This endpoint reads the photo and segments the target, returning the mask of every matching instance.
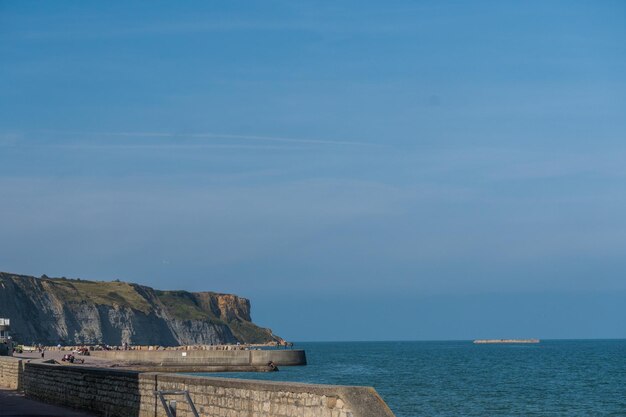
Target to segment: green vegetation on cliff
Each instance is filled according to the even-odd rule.
[[[107,305],[112,306],[116,305],[126,307],[146,313],[150,312],[150,303],[136,291],[135,284],[117,281],[108,282],[102,281],[94,281],[78,280],[62,278],[41,278],[51,283],[57,289],[61,301],[67,303],[75,303],[92,302],[98,305]]]
[[[197,303],[191,293],[184,291],[164,291],[156,290],[156,293],[159,299],[167,309],[170,314],[179,319],[188,320],[209,320],[222,321],[209,311],[203,310]]]

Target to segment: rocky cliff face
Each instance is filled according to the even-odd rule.
[[[259,343],[282,340],[267,329],[259,327],[251,322],[249,300],[233,295],[208,292],[194,293],[183,291],[159,291],[142,285],[120,282],[101,282],[78,280],[42,278],[0,272],[0,317],[10,318],[15,339],[24,344],[38,343],[49,344],[93,344],[102,343],[117,345],[123,343],[167,346],[192,344],[247,343]]]

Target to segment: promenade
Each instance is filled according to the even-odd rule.
[[[41,353],[37,352],[25,352],[21,354],[14,354],[13,357],[21,359],[27,359],[33,362],[38,363],[51,360],[54,360],[62,364],[62,358],[65,354],[72,353],[68,351],[46,351],[43,360],[41,357]],[[114,360],[110,360],[106,358],[100,358],[89,356],[76,355],[75,357],[80,360],[84,360],[84,364],[76,363],[75,366],[79,366],[81,365],[93,367],[109,367],[120,364],[119,362]]]
[[[96,416],[79,412],[64,408],[43,403],[26,398],[24,395],[14,390],[0,388],[0,416],[5,417],[92,417]]]

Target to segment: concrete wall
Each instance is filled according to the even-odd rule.
[[[266,365],[270,360],[279,366],[289,366],[306,365],[306,356],[304,350],[240,350],[206,351],[200,350],[178,351],[169,350],[159,351],[130,350],[126,351],[94,351],[89,353],[94,356],[123,362],[154,363],[166,365],[208,365],[257,366]]]
[[[159,373],[145,373],[85,367],[78,365],[58,365],[39,363],[24,363],[22,368],[12,363],[1,361],[0,368],[23,369],[21,388],[28,396],[52,403],[90,411],[95,414],[108,417],[166,417],[165,412],[154,394],[154,390],[188,390],[201,417],[394,417],[392,413],[373,388],[254,381],[223,378],[211,378]],[[192,417],[185,402],[178,398],[178,417]],[[13,376],[13,380],[16,386],[20,376]]]
[[[21,388],[22,380],[22,376],[23,364],[22,360],[17,359],[12,357],[0,357],[0,387],[13,389],[17,389]]]

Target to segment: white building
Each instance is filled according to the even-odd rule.
[[[10,319],[0,318],[0,356],[12,355],[13,346],[10,334]]]

